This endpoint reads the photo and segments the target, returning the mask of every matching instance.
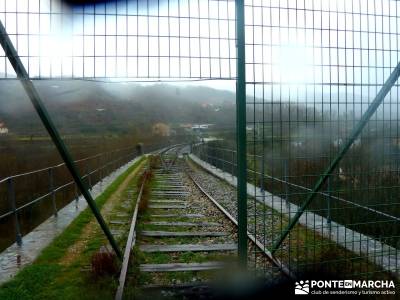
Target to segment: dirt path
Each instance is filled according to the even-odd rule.
[[[86,247],[89,240],[96,234],[101,230],[94,217],[84,228],[80,237],[78,241],[72,245],[67,249],[66,253],[59,263],[64,266],[68,266],[77,259],[77,258],[83,251]],[[102,215],[106,219],[112,210],[119,202],[123,193],[128,187],[129,184],[145,165],[146,161],[140,163],[134,171],[130,173],[120,185],[117,189],[109,198],[104,205],[101,210]]]

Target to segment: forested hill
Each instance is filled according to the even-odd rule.
[[[62,134],[101,133],[129,133],[133,131],[147,131],[154,123],[161,122],[170,124],[189,123],[212,123],[224,126],[233,126],[235,114],[234,93],[200,86],[179,86],[163,84],[143,85],[128,83],[107,83],[84,81],[53,81],[36,81],[35,84]],[[23,90],[19,82],[12,80],[0,81],[0,122],[4,121],[12,134],[35,134],[42,131],[42,126]]]
[[[166,123],[173,127],[186,123],[210,123],[225,128],[235,126],[235,93],[228,91],[219,90],[204,86],[160,84],[109,83],[75,80],[53,80],[49,81],[39,80],[35,83],[49,111],[61,133],[65,135],[88,134],[100,135],[115,134],[128,134],[137,136],[149,134],[154,123]],[[22,135],[39,135],[44,134],[43,127],[32,107],[19,82],[14,80],[2,80],[0,84],[0,121],[5,123],[11,134]],[[275,103],[265,98],[264,105],[252,105],[262,100],[249,97],[247,120],[251,123],[258,120],[268,121],[283,125],[283,130],[288,130],[286,120],[309,122],[321,120],[321,110],[314,107],[308,107],[301,103],[291,102],[282,100]],[[273,126],[277,131],[279,126]]]

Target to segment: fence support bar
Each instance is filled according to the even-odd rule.
[[[56,196],[54,188],[54,179],[53,168],[51,168],[48,170],[49,176],[49,191],[51,194],[53,209],[54,216],[57,217],[58,214],[57,209],[56,200]]]
[[[22,246],[22,237],[20,225],[19,220],[18,213],[16,209],[16,205],[15,190],[13,178],[9,178],[7,181],[8,197],[11,208],[13,212],[14,220],[15,224],[16,240],[18,246]]]
[[[400,61],[390,75],[367,110],[362,116],[359,122],[353,130],[349,138],[346,142],[343,147],[324,172],[320,177],[305,201],[302,204],[296,214],[292,219],[273,246],[271,252],[273,254],[277,251],[280,246],[292,229],[298,222],[304,212],[315,197],[344,156],[361,133],[363,129],[383,101],[385,97],[399,78],[400,74]]]
[[[245,65],[245,33],[244,10],[244,0],[236,0],[236,17],[237,61],[236,99],[236,120],[237,142],[237,194],[238,216],[238,254],[241,265],[245,268],[247,267],[247,182],[246,159],[246,88]]]
[[[78,187],[83,195],[114,250],[119,258],[122,259],[122,253],[96,205],[96,204],[84,183],[73,161],[71,156],[59,134],[44,105],[26,70],[19,57],[17,52],[10,39],[2,22],[0,20],[0,42],[4,51],[15,71],[24,89],[32,103],[43,124],[51,137],[53,142],[65,163]]]

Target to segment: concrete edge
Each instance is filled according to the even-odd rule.
[[[21,269],[30,264],[39,256],[43,249],[47,247],[57,236],[65,230],[80,213],[86,209],[88,205],[83,196],[79,196],[78,200],[74,200],[58,211],[58,217],[52,216],[42,223],[29,233],[23,237],[23,244],[19,247],[16,242],[0,253],[0,284],[12,279]],[[139,156],[117,169],[107,176],[101,181],[92,187],[91,192],[92,197],[96,198],[104,192],[115,180],[144,156]]]
[[[400,251],[371,237],[350,229],[338,223],[331,221],[330,224],[326,218],[314,213],[307,211],[300,218],[299,223],[306,227],[319,233],[324,237],[334,241],[348,250],[353,252],[358,255],[368,258],[368,260],[399,277],[400,273]],[[247,183],[247,191],[248,195],[255,198],[261,203],[263,203],[279,213],[287,215],[289,218],[295,215],[298,210],[298,206],[268,192],[264,191],[252,184]],[[198,165],[213,175],[236,188],[237,184],[237,179],[229,173],[223,171],[202,160],[193,154],[189,154],[189,158]]]

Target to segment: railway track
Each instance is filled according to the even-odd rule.
[[[208,296],[213,293],[212,282],[216,282],[220,278],[227,279],[227,274],[234,274],[238,270],[236,262],[237,250],[237,220],[215,200],[206,191],[192,176],[194,171],[181,156],[184,146],[168,149],[156,155],[156,161],[151,169],[146,171],[148,182],[142,184],[138,192],[135,208],[131,219],[119,281],[119,285],[116,295],[116,299],[121,299],[158,297],[177,298],[195,296],[195,298]],[[289,275],[279,262],[273,259],[253,237],[249,235],[249,248],[256,248],[260,251],[250,251],[249,262],[254,263],[253,267],[260,269],[271,268],[271,279],[281,278],[284,274]],[[148,185],[150,192],[145,194],[145,185]]]

